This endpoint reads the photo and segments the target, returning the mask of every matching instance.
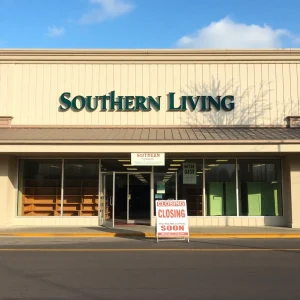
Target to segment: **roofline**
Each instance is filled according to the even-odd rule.
[[[264,61],[299,61],[300,57],[300,49],[290,48],[285,48],[281,49],[245,49],[241,50],[229,49],[0,49],[0,63],[20,63],[24,62],[31,63],[43,62],[54,63],[63,63],[76,62],[81,63],[106,62],[106,63],[119,61],[128,62],[136,62],[140,61],[147,62],[176,62],[189,61],[194,63],[203,61],[208,62],[217,63],[221,61],[228,61],[232,62],[236,61],[251,62],[255,61],[259,62]]]
[[[142,49],[144,48],[136,49],[105,49],[103,48],[99,49],[85,48],[79,49],[79,48],[57,49],[53,48],[49,49],[45,48],[25,48],[23,49],[17,48],[5,49],[0,49],[0,54],[4,53],[7,54],[9,53],[14,54],[57,54],[65,53],[86,54],[145,54],[143,55],[152,54],[207,54],[228,54],[226,55],[235,54],[275,54],[283,54],[300,53],[300,48],[295,48],[259,49],[180,49],[176,48],[164,49]]]
[[[270,145],[293,144],[300,144],[300,139],[290,140],[226,140],[187,140],[169,140],[163,139],[161,140],[83,140],[85,141],[79,140],[0,140],[0,145],[138,145],[142,144],[151,145],[159,145],[163,144],[168,145],[250,145]]]

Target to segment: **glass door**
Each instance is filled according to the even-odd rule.
[[[128,188],[127,220],[128,223],[141,224],[150,224],[150,215],[151,207],[150,209],[151,203],[150,199],[151,197],[151,174],[147,173],[140,173],[138,174],[128,174],[128,184],[127,186]]]
[[[115,223],[114,217],[115,213],[115,172],[111,172],[113,173],[102,173],[100,176],[100,211],[99,216],[100,220],[99,221],[100,225],[107,227],[114,227]]]

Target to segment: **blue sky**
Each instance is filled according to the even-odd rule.
[[[284,48],[296,48],[300,46],[300,29],[299,22],[300,0],[159,0],[0,0],[1,27],[0,47],[5,48],[138,48]]]

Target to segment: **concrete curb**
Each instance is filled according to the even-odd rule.
[[[45,232],[41,233],[27,232],[5,232],[0,233],[0,237],[31,237],[42,238],[53,237],[76,238],[110,238],[114,237],[135,238],[152,238],[156,237],[155,233],[149,232],[143,233],[139,232],[135,233],[111,233],[107,232],[99,233],[61,233]],[[247,234],[243,233],[226,233],[222,234],[207,233],[190,233],[190,238],[209,239],[207,238],[216,239],[228,239],[232,238],[247,239],[281,239],[279,238],[288,239],[300,239],[300,233],[272,233],[268,234],[264,233],[251,233]]]

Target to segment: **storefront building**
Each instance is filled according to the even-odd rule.
[[[242,50],[238,51],[188,50],[0,50],[0,226],[20,225],[37,226],[113,226],[125,224],[140,224],[155,225],[155,199],[186,199],[190,226],[285,226],[300,229],[300,50]]]

